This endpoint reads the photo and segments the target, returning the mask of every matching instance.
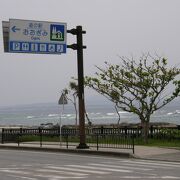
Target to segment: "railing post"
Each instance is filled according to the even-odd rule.
[[[17,136],[18,140],[18,148],[20,145],[20,136],[22,136],[22,128],[20,128],[18,134],[18,138]]]
[[[153,138],[153,125],[151,125],[150,128],[150,137]]]
[[[4,128],[2,128],[2,136],[1,143],[4,144]]]
[[[40,147],[42,147],[42,130],[43,129],[39,128],[39,132],[40,140]]]
[[[127,126],[124,127],[125,131],[125,138],[127,135]]]
[[[135,153],[134,142],[134,133],[132,136],[133,149],[133,155]]]
[[[20,128],[20,134],[22,134],[22,128]]]
[[[104,133],[104,128],[105,127],[101,126],[101,135],[105,134]]]
[[[68,150],[68,133],[66,136],[66,146]]]
[[[20,145],[20,137],[19,139],[20,133],[18,133],[18,148]]]
[[[97,135],[96,139],[97,137],[97,152],[99,148],[99,143],[98,134],[95,135]]]

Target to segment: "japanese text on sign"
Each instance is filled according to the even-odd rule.
[[[35,21],[17,20],[11,19],[10,22],[10,34],[9,47],[9,51],[13,52],[17,52],[38,53],[47,53],[51,54],[56,53],[66,53],[66,31],[67,26],[66,23],[55,23]]]

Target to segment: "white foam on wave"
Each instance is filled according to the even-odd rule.
[[[105,113],[109,116],[112,116],[116,114],[114,113]]]
[[[105,116],[97,117],[99,116],[95,117],[93,117],[93,120],[103,120],[101,121],[106,120],[108,119],[108,120],[112,118],[113,117]],[[114,116],[113,118],[115,118]]]
[[[48,117],[57,117],[59,115],[57,114],[49,114]]]
[[[117,112],[120,114],[126,114],[130,112],[122,111]]]
[[[71,117],[73,115],[71,114],[66,114],[67,117]]]
[[[34,116],[28,116],[25,118],[30,119],[34,118]]]
[[[101,115],[103,113],[99,112],[91,112],[86,114],[90,115]]]
[[[167,113],[167,115],[172,115],[173,113],[174,112],[171,112]]]
[[[167,113],[167,115],[171,115],[180,114],[180,110],[174,110],[176,111]]]
[[[175,113],[180,114],[180,110],[176,110]]]

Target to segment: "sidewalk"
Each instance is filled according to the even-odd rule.
[[[180,149],[159,147],[155,147],[139,146],[135,146],[135,155],[137,158],[146,159],[161,160],[165,161],[169,161],[180,162]]]
[[[89,154],[101,155],[112,156],[116,156],[126,158],[136,158],[145,159],[158,160],[169,161],[180,162],[180,149],[166,148],[155,147],[139,146],[135,146],[135,154],[132,153],[132,150],[124,149],[103,148],[100,148],[97,152],[97,149],[92,147],[88,149],[78,149],[77,150],[75,146],[69,146],[68,149],[63,145],[53,143],[43,144],[41,148],[39,143],[33,143],[20,144],[19,148],[18,145],[14,143],[0,144],[0,149],[13,149],[30,150],[39,151],[58,152],[65,152]]]

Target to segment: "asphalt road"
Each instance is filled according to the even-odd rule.
[[[66,153],[56,153],[42,152],[28,151],[6,150],[0,150],[0,180],[50,180],[73,179],[84,179],[88,180],[101,179],[105,180],[128,179],[143,179],[141,180],[150,179],[180,179],[180,163],[171,162],[155,161],[135,159],[124,159],[101,156],[89,155],[82,155]]]

